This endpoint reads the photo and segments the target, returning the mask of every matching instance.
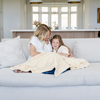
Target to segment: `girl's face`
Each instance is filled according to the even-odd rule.
[[[50,37],[50,31],[48,30],[46,34],[45,42],[46,40],[47,42]]]
[[[58,39],[53,39],[52,41],[52,45],[53,49],[57,50],[59,48],[60,44]]]

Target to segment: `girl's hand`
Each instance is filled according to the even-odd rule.
[[[73,54],[69,54],[68,57],[73,57]]]

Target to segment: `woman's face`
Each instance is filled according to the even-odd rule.
[[[46,40],[47,42],[50,37],[50,31],[48,30],[46,34],[45,42]]]
[[[58,39],[53,39],[52,41],[52,45],[53,49],[57,50],[58,49],[60,44]]]

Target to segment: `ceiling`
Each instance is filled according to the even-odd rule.
[[[67,2],[67,0],[55,0],[55,2]],[[41,0],[44,2],[54,2],[54,0]]]

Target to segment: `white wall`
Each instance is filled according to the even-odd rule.
[[[100,0],[84,0],[83,3],[83,29],[91,29],[100,28],[100,23],[97,23],[97,8],[100,8]]]
[[[89,14],[90,18],[89,16],[90,27],[88,28],[92,29],[96,28],[100,28],[100,23],[97,23],[97,8],[100,8],[100,0],[90,0],[90,16]]]
[[[4,38],[11,38],[13,36],[11,32],[12,29],[24,29],[26,27],[25,23],[26,25],[25,20],[25,5],[26,1],[25,3],[26,0],[3,0],[3,24],[4,34]]]
[[[2,10],[3,10],[2,4],[2,0],[0,0],[0,42],[2,37],[3,37],[3,14]]]
[[[78,22],[78,29],[82,29],[83,27],[83,2],[79,4],[78,5],[78,20],[77,18]]]
[[[21,20],[20,21],[21,29],[26,29],[27,28],[26,23],[26,0],[20,0],[20,18]]]
[[[26,16],[26,23],[27,29],[32,29],[32,10],[31,6],[33,5],[29,4],[29,0],[26,0],[26,13],[27,11]]]
[[[83,3],[83,29],[89,29],[89,19],[90,15],[89,17],[90,10],[89,12],[90,8],[90,0],[84,0]]]
[[[20,23],[20,0],[3,0],[3,24],[4,34],[4,38],[8,38],[12,37],[12,33],[9,31],[12,29],[20,29],[21,28]]]

